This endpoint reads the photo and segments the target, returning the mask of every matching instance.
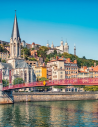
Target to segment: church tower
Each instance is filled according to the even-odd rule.
[[[15,13],[14,24],[13,25],[12,34],[10,40],[10,58],[7,59],[7,63],[10,63],[14,69],[15,67],[16,69],[16,65],[17,67],[19,63],[25,60],[23,59],[25,58],[21,58],[21,41],[19,31],[17,19],[16,15],[16,11]]]
[[[61,42],[60,49],[60,50],[64,51],[63,40],[61,40],[60,44]]]
[[[69,47],[67,41],[66,42],[64,46],[64,52],[69,53]]]
[[[15,17],[13,27],[12,33],[10,41],[10,58],[20,58],[21,56],[21,41],[19,33],[18,24],[16,15],[16,11],[15,13]]]
[[[53,41],[51,46],[52,50],[54,48]]]

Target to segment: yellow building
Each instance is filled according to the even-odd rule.
[[[37,66],[39,67],[35,67],[34,70],[37,80],[38,79],[42,77],[48,78],[47,77],[47,68],[44,66]]]

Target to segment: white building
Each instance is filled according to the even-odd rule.
[[[61,45],[56,47],[56,49],[58,49],[64,52],[70,53],[69,52],[69,47],[67,41],[66,41],[65,45],[63,45],[63,41],[61,39]]]
[[[54,53],[55,48],[56,49],[57,53],[61,53],[61,54],[65,52],[69,53],[69,47],[67,41],[66,41],[65,45],[63,45],[63,41],[61,41],[61,45],[56,47],[54,47],[53,42],[52,43],[51,47],[47,52],[47,54]],[[46,46],[49,48],[49,44],[48,42]]]

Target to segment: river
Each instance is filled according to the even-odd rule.
[[[61,127],[65,126],[66,127],[98,127],[98,101],[96,100],[92,100],[94,101],[64,101],[46,102],[27,102],[19,103],[4,105],[0,105],[0,127]]]

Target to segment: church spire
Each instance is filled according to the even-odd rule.
[[[16,9],[15,12],[15,17],[13,26],[12,35],[11,34],[12,40],[17,39],[18,41],[18,36],[20,38],[19,32],[17,19],[16,14]]]

